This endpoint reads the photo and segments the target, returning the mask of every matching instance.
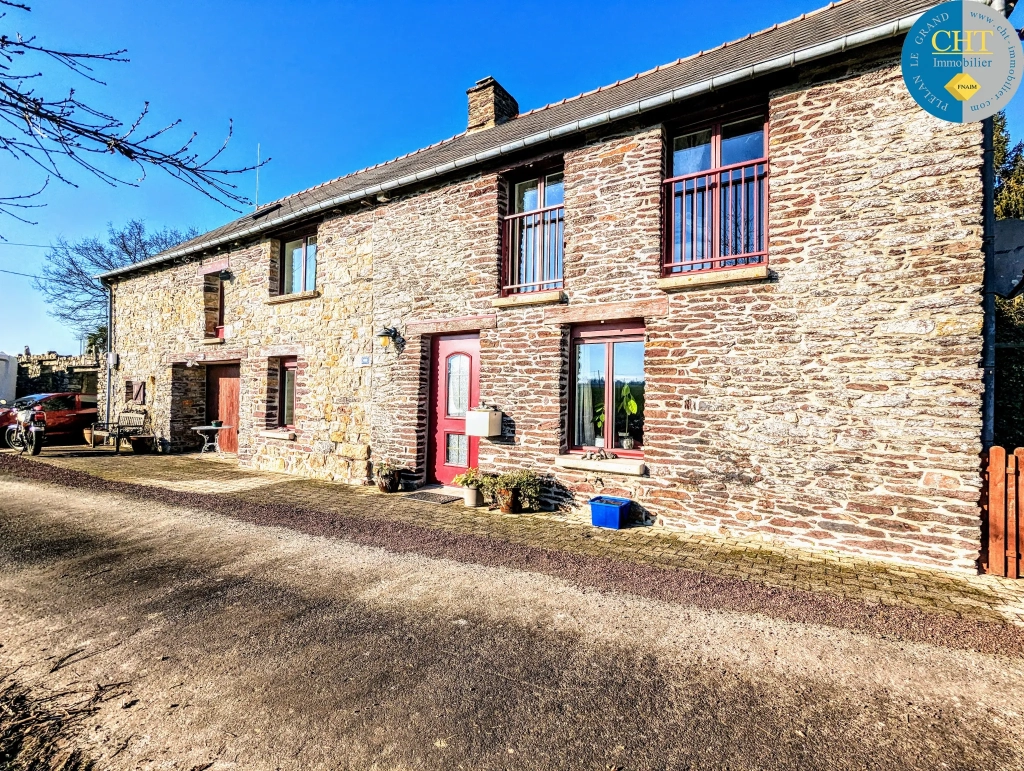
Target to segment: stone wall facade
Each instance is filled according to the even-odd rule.
[[[18,366],[16,388],[16,396],[21,396],[34,394],[72,391],[94,396],[97,392],[100,366],[98,357],[92,354],[78,355],[61,355],[51,351],[44,354],[21,354],[17,356]]]
[[[202,369],[212,361],[238,361],[241,367],[240,464],[350,483],[367,483],[373,463],[385,459],[404,467],[408,484],[426,479],[432,336],[446,332],[480,332],[480,399],[506,413],[502,436],[480,440],[479,466],[488,473],[529,467],[544,476],[547,506],[581,507],[594,492],[630,495],[643,515],[664,525],[761,537],[896,560],[973,570],[979,547],[982,232],[981,137],[979,126],[944,124],[915,107],[903,84],[892,48],[808,72],[765,97],[769,136],[769,278],[666,291],[658,286],[662,236],[662,189],[671,137],[686,111],[655,125],[612,126],[565,149],[565,288],[562,303],[510,307],[498,301],[501,261],[501,216],[508,211],[507,168],[485,171],[324,218],[318,223],[318,293],[284,302],[275,297],[278,237],[127,279],[115,286],[115,346],[122,360],[115,382],[153,376],[153,423],[174,449],[187,447],[188,421],[201,418]],[[638,318],[645,322],[646,413],[643,476],[568,469],[554,463],[569,450],[569,343],[573,323]],[[207,323],[203,270],[226,260],[232,277],[225,284],[225,341],[203,341]],[[294,439],[275,433],[279,357],[299,360]],[[405,348],[381,348],[372,333],[384,325],[403,331]]]

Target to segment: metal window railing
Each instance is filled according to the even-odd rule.
[[[696,271],[722,270],[767,262],[767,197],[768,169],[767,158],[673,178],[664,183],[667,204],[665,249],[662,272],[665,277]]]
[[[563,289],[564,213],[564,207],[560,205],[510,215],[505,218],[503,238],[504,250],[502,288],[502,295],[539,291]]]

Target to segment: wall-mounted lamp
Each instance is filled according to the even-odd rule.
[[[226,269],[222,269],[217,275],[217,276],[220,281],[226,281],[232,278],[232,275],[230,271]]]
[[[395,327],[384,327],[375,334],[381,345],[385,348],[389,347],[394,342],[396,350],[401,351],[405,344],[405,340]]]

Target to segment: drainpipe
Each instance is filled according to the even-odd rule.
[[[983,309],[983,344],[982,359],[984,388],[982,407],[982,447],[986,450],[994,444],[995,394],[995,361],[996,357],[995,340],[996,330],[994,281],[995,277],[995,242],[994,183],[995,179],[994,160],[994,125],[992,117],[982,123],[983,137],[983,254],[984,258]]]
[[[113,306],[112,284],[105,281],[108,295],[107,324],[106,367],[106,422],[109,427],[111,420],[111,401],[112,397],[111,380],[112,382],[111,371],[110,354],[113,349],[112,345],[113,331]]]

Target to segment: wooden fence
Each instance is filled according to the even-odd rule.
[[[1010,455],[1004,447],[993,446],[983,456],[983,494],[982,498],[983,518],[983,545],[981,563],[983,572],[1011,578],[1024,578],[1024,481],[1021,474],[1024,469],[1024,448],[1018,448]]]

